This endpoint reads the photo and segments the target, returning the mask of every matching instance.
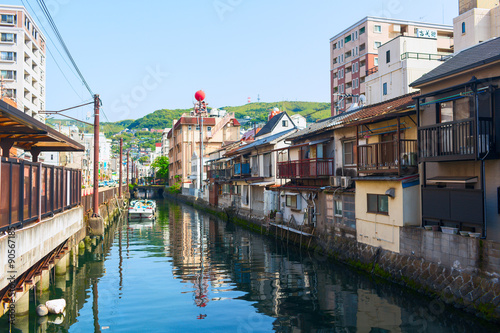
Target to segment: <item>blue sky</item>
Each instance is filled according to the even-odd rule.
[[[161,108],[191,108],[195,90],[205,90],[210,107],[246,104],[248,96],[254,103],[259,95],[263,102],[289,100],[329,102],[329,38],[367,15],[449,24],[458,13],[458,0],[437,0],[405,1],[401,0],[365,1],[314,0],[310,1],[285,0],[183,0],[111,1],[45,0],[57,26],[81,71],[94,92],[100,94],[108,120],[135,119]],[[47,54],[47,90],[46,104],[48,110],[58,110],[90,100],[90,94],[54,48],[54,44],[47,40],[56,61]],[[55,40],[35,0],[23,0],[33,7],[50,39]],[[91,108],[84,108],[67,114],[83,119]],[[72,85],[66,80],[57,67],[57,62]],[[21,1],[7,1],[3,3],[23,5]]]

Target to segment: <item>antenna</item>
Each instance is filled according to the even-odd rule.
[[[260,102],[260,94],[258,94],[257,101]]]

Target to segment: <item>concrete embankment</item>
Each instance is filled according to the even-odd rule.
[[[403,228],[400,241],[401,245],[400,254],[358,242],[355,237],[344,237],[336,235],[325,235],[317,234],[313,237],[305,237],[298,234],[264,224],[258,220],[239,215],[233,210],[225,210],[211,206],[203,200],[179,194],[165,193],[166,197],[192,206],[197,209],[205,211],[239,225],[287,242],[294,246],[300,246],[313,251],[317,257],[330,257],[373,275],[402,285],[490,321],[500,323],[500,244],[485,240],[463,237],[459,235],[449,235],[433,231],[427,231],[421,228]]]

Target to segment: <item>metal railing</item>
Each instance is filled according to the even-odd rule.
[[[441,123],[433,125],[419,127],[420,150],[418,155],[425,160],[443,160],[466,159],[474,159],[487,153],[493,144],[493,123],[491,119],[487,118],[480,118],[476,125],[474,118],[468,118],[466,119]]]
[[[401,55],[401,60],[409,59],[428,60],[433,60],[444,61],[446,60],[451,56],[449,55],[430,54],[426,53],[410,52],[406,52],[402,54]]]
[[[75,206],[81,204],[81,170],[70,169],[62,167],[44,165],[16,159],[1,158],[0,187],[2,200],[0,200],[0,231],[38,220],[44,217],[50,216]]]
[[[119,187],[114,187],[112,188],[105,189],[99,191],[99,197],[98,199],[99,205],[103,204],[104,202],[108,202],[113,199],[118,197],[119,191]],[[86,213],[92,211],[93,195],[92,190],[89,194],[82,197],[82,204],[84,208],[84,212]],[[126,185],[122,185],[122,195],[124,195],[128,190],[128,186]]]
[[[334,175],[334,158],[313,158],[311,159],[305,159],[290,161],[278,162],[278,173],[277,178],[286,179],[300,178],[304,178],[325,177]]]
[[[394,139],[394,141],[382,142],[363,145],[358,145],[358,162],[357,166],[359,172],[389,173],[398,172],[415,172],[418,164],[417,157],[417,140],[399,140],[399,155],[398,152],[398,141]]]
[[[222,179],[227,179],[231,178],[232,174],[232,172],[231,174],[232,169],[217,169],[215,170],[210,170],[209,173],[209,178]]]
[[[370,68],[366,70],[366,76],[373,74],[377,72],[378,72],[378,66],[377,66]]]

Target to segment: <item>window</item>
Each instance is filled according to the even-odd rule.
[[[15,42],[16,40],[16,35],[12,33],[1,33],[1,36],[0,41],[3,42]]]
[[[340,62],[342,63],[344,60],[344,56],[342,53],[340,56]]]
[[[335,200],[334,203],[334,215],[338,217],[342,217],[342,201],[340,200]]]
[[[247,205],[249,204],[249,185],[243,185],[242,191],[242,195],[241,198],[242,204]]]
[[[188,130],[192,130],[192,125],[189,125],[188,128]]]
[[[381,25],[374,25],[374,32],[376,33],[380,33],[382,32],[382,28]]]
[[[354,40],[357,40],[358,38],[358,31],[355,31],[354,34]]]
[[[465,22],[462,22],[461,29],[462,27],[462,34],[465,34],[466,32],[466,26]]]
[[[264,172],[263,176],[266,177],[271,177],[273,176],[272,167],[273,163],[272,162],[272,157],[271,153],[266,153],[268,154],[264,154],[263,159],[263,166]]]
[[[353,88],[355,89],[359,87],[359,79],[357,78],[353,80]]]
[[[353,73],[357,73],[359,69],[359,63],[357,62],[353,64],[352,69]]]
[[[0,59],[3,61],[15,61],[16,59],[16,54],[17,53],[13,52],[2,51],[0,54]]]
[[[291,208],[294,209],[301,209],[301,205],[299,196],[297,195],[299,194],[288,194],[290,195],[286,195],[286,206]]]
[[[389,63],[390,61],[390,50],[387,50],[386,53],[386,63]]]
[[[381,46],[381,42],[375,41],[374,44],[374,48],[377,49]]]
[[[375,57],[374,60],[374,66],[378,66],[378,57]]]
[[[343,94],[344,92],[344,84],[341,84],[339,87],[339,93]]]
[[[367,210],[369,213],[382,214],[388,214],[388,196],[386,195],[374,194],[367,194]]]
[[[1,70],[0,73],[1,78],[11,80],[15,80],[16,78],[16,71],[8,70]]]
[[[359,51],[358,46],[356,46],[354,50],[353,48],[353,52],[356,57],[359,53],[358,49]]]
[[[344,38],[344,42],[347,43],[351,41],[351,35],[349,35]]]
[[[212,128],[211,126],[207,126],[207,131],[210,132],[211,132]]]
[[[341,39],[340,42],[340,47],[342,48],[344,43],[343,39]]]
[[[365,33],[365,27],[361,27],[363,28],[360,28],[359,33],[359,35],[361,35]]]
[[[343,144],[343,162],[344,166],[349,165],[354,165],[354,141],[345,141]]]
[[[1,17],[1,23],[4,24],[14,24],[16,20],[15,19],[15,15],[2,14]]]
[[[345,53],[345,57],[346,59],[350,57],[351,57],[352,53],[352,51],[349,51]]]
[[[359,47],[359,51],[362,52],[365,50],[366,47],[364,42],[363,45],[362,43]]]
[[[333,43],[332,48],[333,50],[337,49],[337,43]]]
[[[383,95],[387,95],[388,94],[387,87],[387,83],[383,83]]]
[[[196,125],[196,131],[200,131],[200,125]]]
[[[231,186],[230,184],[223,184],[222,189],[222,194],[230,194]]]
[[[16,98],[16,89],[4,89],[3,91],[6,97],[12,98]]]
[[[284,127],[288,127],[288,120],[283,120],[282,123],[283,128]]]
[[[339,78],[342,78],[340,79],[344,78],[344,69],[343,68],[339,70]]]

